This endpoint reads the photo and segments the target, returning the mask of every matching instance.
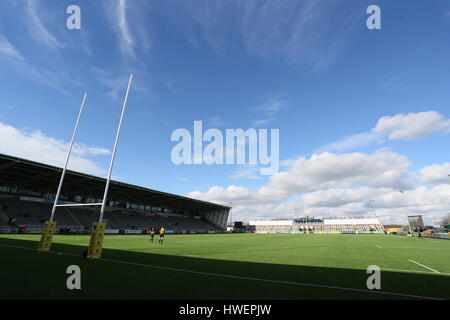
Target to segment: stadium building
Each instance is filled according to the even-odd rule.
[[[144,229],[164,227],[167,233],[213,233],[226,231],[226,224],[231,207],[224,206],[115,181],[111,181],[111,185],[104,220],[107,224],[107,233],[142,233]],[[40,233],[45,222],[49,219],[62,170],[61,168],[6,155],[0,154],[0,232],[9,233],[13,232]],[[65,179],[60,198],[60,204],[87,203],[101,202],[107,179],[68,170]],[[99,215],[99,207],[57,207],[55,218],[58,227],[57,232],[82,233],[88,233],[93,222],[98,221]]]
[[[260,233],[384,233],[386,230],[378,218],[351,218],[347,219],[343,218],[337,219],[307,217],[295,219],[291,220],[257,221],[250,221],[249,224],[254,227],[255,232]]]

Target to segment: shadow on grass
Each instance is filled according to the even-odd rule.
[[[231,261],[108,249],[103,249],[103,260],[92,260],[83,258],[82,253],[85,247],[55,243],[49,253],[36,251],[37,241],[0,238],[0,252],[2,257],[0,266],[1,282],[0,299],[174,299],[178,300],[207,299],[221,300],[256,299],[415,299],[411,295],[423,297],[450,299],[450,277],[446,276],[381,271],[381,290],[367,290],[366,283],[369,274],[364,270],[302,266]],[[81,267],[82,290],[68,290],[66,284],[68,276],[66,272],[68,265],[77,265]]]

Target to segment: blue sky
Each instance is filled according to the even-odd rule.
[[[449,135],[450,3],[434,0],[425,2],[399,1],[233,1],[94,1],[7,0],[0,2],[0,151],[61,166],[84,90],[89,92],[71,168],[105,177],[128,76],[132,72],[134,79],[113,175],[119,180],[156,189],[222,203],[233,201],[235,218],[244,220],[290,216],[292,212],[322,216],[347,216],[368,213],[367,200],[375,199],[374,212],[387,221],[402,221],[407,213],[422,213],[431,224],[448,211],[450,204],[445,195],[450,189],[444,177],[450,172],[448,142]],[[204,126],[221,129],[257,127],[280,130],[280,172],[272,177],[260,176],[256,166],[220,165],[174,165],[169,157],[175,142],[170,141],[171,134],[177,127],[192,130],[194,120],[203,120]],[[381,7],[381,30],[370,30],[366,27],[367,7],[372,4]],[[66,9],[71,3],[81,7],[81,30],[68,30]],[[366,166],[361,174],[354,166]]]

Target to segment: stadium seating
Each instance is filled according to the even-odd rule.
[[[121,219],[114,214],[110,212],[105,212],[105,214],[104,218],[107,223],[107,227],[118,229],[128,228],[129,227],[126,222]]]
[[[367,231],[365,232],[374,231],[384,231],[383,225],[379,224],[343,224],[341,225],[328,225],[314,226],[313,231],[316,232],[321,233],[319,232],[328,233],[332,233],[336,232],[340,233],[347,232],[362,232]]]
[[[0,226],[7,226],[10,220],[10,218],[6,211],[5,209],[4,211],[4,206],[2,202],[0,200]]]
[[[40,225],[49,219],[51,213],[52,205],[49,203],[32,202],[28,201],[22,201],[11,199],[3,199],[2,201],[6,212],[8,212],[9,216],[16,219],[16,224],[35,225]],[[57,208],[55,215],[55,219],[60,226],[73,226],[78,224],[71,218],[63,208]]]
[[[256,230],[257,232],[266,233],[288,233],[294,230],[292,225],[285,225],[287,226],[279,225],[274,225],[272,226],[258,226]]]
[[[319,233],[339,233],[384,232],[384,227],[377,218],[329,219],[312,219],[308,217],[304,219],[273,221],[256,221],[250,222],[250,225],[254,226],[256,232],[263,233],[283,233],[296,232]]]
[[[90,210],[87,209],[73,208],[68,209],[74,214],[77,219],[77,220],[81,222],[83,226],[87,227],[91,227],[92,223],[98,221],[99,217],[99,213],[98,212],[94,212]]]
[[[169,216],[152,215],[132,214],[119,214],[115,213],[114,216],[125,222],[127,226],[133,229],[156,228],[163,226],[168,230],[172,230],[175,232],[182,232],[183,230],[189,232],[207,232],[208,230],[219,231],[220,229],[202,219],[196,219],[191,217]]]
[[[273,221],[258,221],[250,222],[250,225],[253,225],[255,228],[255,232],[262,233],[288,233],[292,231],[295,231],[293,221],[291,220],[275,220]]]
[[[110,208],[105,211],[104,220],[107,224],[107,229],[142,229],[163,227],[176,233],[187,233],[191,232],[200,233],[205,233],[211,231],[221,231],[221,229],[204,219],[170,214],[154,214],[148,215],[133,211],[129,209],[123,210]],[[31,227],[41,226],[49,219],[51,212],[52,204],[47,202],[27,201],[12,199],[2,199],[1,202],[5,216],[14,217],[17,225],[21,224]],[[71,227],[88,230],[94,222],[99,220],[99,213],[98,209],[75,207],[60,207],[56,209],[55,218],[59,227]],[[8,224],[5,218],[0,217],[0,226]]]

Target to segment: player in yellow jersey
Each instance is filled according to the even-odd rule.
[[[165,233],[165,228],[163,227],[161,227],[159,231],[159,243],[162,244],[163,244],[164,237]]]
[[[155,229],[153,228],[151,228],[150,231],[150,243],[153,243],[155,233]]]

